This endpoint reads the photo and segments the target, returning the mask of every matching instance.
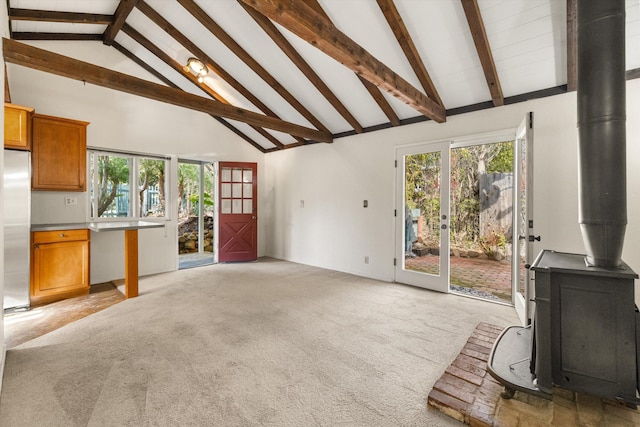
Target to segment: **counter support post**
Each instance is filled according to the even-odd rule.
[[[138,296],[138,229],[127,229],[125,232],[125,298],[131,298]]]

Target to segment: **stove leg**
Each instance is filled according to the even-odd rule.
[[[505,386],[504,390],[501,394],[500,396],[505,399],[509,400],[509,399],[513,398],[514,394],[515,394],[516,390]]]

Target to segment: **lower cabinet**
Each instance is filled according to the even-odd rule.
[[[32,232],[31,259],[31,306],[38,305],[89,293],[90,286],[89,265],[90,235],[88,229],[78,229],[76,230],[41,231]]]

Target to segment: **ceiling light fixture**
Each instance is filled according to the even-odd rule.
[[[183,68],[187,72],[192,72],[198,76],[198,83],[204,83],[204,77],[208,74],[208,69],[204,63],[195,57],[188,58],[187,65]]]

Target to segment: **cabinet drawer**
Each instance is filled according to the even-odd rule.
[[[74,241],[89,240],[89,229],[75,229],[73,230],[42,231],[37,231],[32,233],[33,237],[33,244],[53,243],[57,242]]]

